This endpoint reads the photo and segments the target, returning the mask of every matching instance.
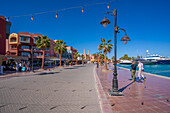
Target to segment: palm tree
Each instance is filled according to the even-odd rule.
[[[106,58],[107,52],[110,53],[113,45],[109,43],[111,42],[111,39],[110,39],[106,42],[104,38],[101,38],[102,43],[98,46],[98,49],[101,50],[103,49],[103,51],[105,58],[105,70],[107,70],[107,56]]]
[[[44,61],[45,53],[45,49],[49,49],[51,45],[50,41],[47,36],[41,36],[43,37],[38,37],[38,40],[36,42],[36,47],[43,50],[42,64],[42,69],[44,69]]]
[[[92,56],[94,56],[94,59],[97,59],[97,53],[93,53]]]
[[[75,52],[73,56],[74,59],[75,57],[76,61],[76,66],[77,64],[77,58],[80,57],[80,56],[78,52]]]
[[[54,51],[58,53],[59,54],[60,62],[60,68],[61,66],[61,58],[62,54],[64,54],[67,49],[66,48],[66,44],[67,43],[63,42],[63,40],[57,40],[55,44]]]
[[[88,55],[86,55],[86,59],[89,60],[90,58],[90,56]]]
[[[83,60],[85,56],[82,54],[81,53],[82,63],[83,65],[84,63],[84,61]]]
[[[105,58],[104,54],[101,54],[100,57],[101,62],[100,64],[102,67],[102,62]]]
[[[98,65],[99,64],[99,60],[101,56],[102,52],[103,51],[98,50],[100,51],[96,53],[98,61]],[[100,64],[101,66],[101,61]]]

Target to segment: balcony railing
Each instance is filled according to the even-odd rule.
[[[20,40],[21,43],[30,43],[30,39],[28,40]]]

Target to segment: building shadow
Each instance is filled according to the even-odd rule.
[[[124,87],[118,90],[119,92],[123,92],[126,88],[132,84],[134,83],[132,82],[130,83]]]

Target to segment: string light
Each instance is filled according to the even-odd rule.
[[[27,16],[31,16],[31,20],[33,20],[33,16],[31,15],[38,15],[52,12],[55,12],[67,10],[73,9],[80,8],[82,7],[82,13],[84,13],[84,11],[83,7],[85,7],[94,5],[107,4],[107,7],[109,10],[109,4],[107,3],[110,3],[115,1],[117,0],[111,0],[107,2],[102,2],[89,4],[85,5],[72,7],[60,9],[51,11],[48,11],[36,13],[23,15],[14,16],[10,16],[10,18],[19,17]],[[58,16],[58,15],[56,12],[56,19]]]
[[[84,9],[82,7],[82,13],[84,13]]]
[[[33,21],[33,16],[31,16],[31,20]]]
[[[56,18],[58,18],[58,15],[56,11]]]
[[[109,10],[109,4],[108,2],[107,7]]]

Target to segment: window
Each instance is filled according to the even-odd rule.
[[[49,49],[47,48],[44,49],[49,51]]]
[[[34,56],[38,56],[38,53],[34,53]]]
[[[21,56],[30,56],[30,53],[28,52],[21,52]]]
[[[49,56],[49,53],[45,53],[45,56]]]
[[[11,55],[16,55],[16,52],[11,52]]]
[[[40,49],[35,46],[34,45],[34,50],[43,50],[41,49]]]
[[[38,39],[37,37],[34,37],[34,42],[35,44]]]
[[[41,56],[41,53],[39,53],[39,56]]]
[[[16,46],[11,46],[11,49],[16,49]]]
[[[30,49],[29,46],[21,46],[21,49]]]
[[[39,49],[35,46],[34,45],[34,50],[38,50]]]
[[[29,43],[30,43],[30,37],[22,36],[20,36],[20,42]]]
[[[11,37],[10,42],[16,42],[16,38],[12,38]]]

